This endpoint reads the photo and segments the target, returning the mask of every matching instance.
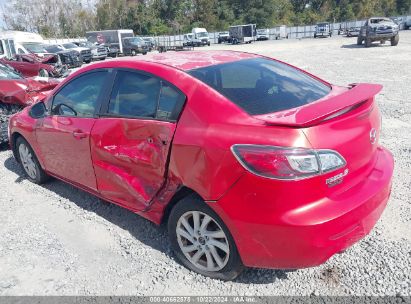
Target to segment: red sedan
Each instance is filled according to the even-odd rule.
[[[77,71],[55,88],[46,101],[26,109],[12,118],[10,124],[10,142],[15,158],[20,162],[31,182],[42,183],[51,175],[107,200],[124,207],[158,224],[167,222],[171,245],[177,257],[186,267],[207,276],[227,280],[235,278],[245,266],[289,269],[319,265],[335,254],[342,251],[369,233],[383,211],[390,195],[393,166],[393,156],[378,143],[381,124],[381,116],[374,98],[381,89],[381,85],[355,84],[345,87],[338,87],[282,62],[253,54],[223,51],[219,52],[188,52],[160,54],[136,58],[124,58],[92,65]]]

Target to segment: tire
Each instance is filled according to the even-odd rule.
[[[357,39],[357,45],[362,45],[363,39],[359,36]]]
[[[19,137],[16,141],[15,149],[16,149],[19,159],[19,161],[28,179],[32,182],[37,184],[41,184],[48,180],[48,176],[41,167],[37,158],[34,152],[31,147],[28,143],[23,137]]]
[[[48,71],[44,69],[40,69],[39,72],[39,76],[42,77],[49,77],[49,75]]]
[[[203,202],[201,198],[194,194],[186,197],[176,204],[171,211],[168,221],[168,232],[172,248],[177,258],[184,266],[193,271],[212,278],[226,281],[235,279],[241,273],[244,268],[239,255],[234,241],[228,229],[224,223],[214,211]],[[198,215],[198,233],[193,231],[194,225],[194,218]],[[200,230],[206,216],[211,218],[204,229]],[[219,237],[210,237],[211,232],[219,233]],[[181,248],[194,248],[190,251],[184,253]],[[197,262],[189,260],[195,258],[197,254],[198,260]],[[181,235],[177,230],[182,231]],[[217,255],[219,262],[215,258]],[[218,243],[218,246],[212,245]],[[186,228],[188,225],[190,230]],[[183,235],[187,236],[186,239]]]
[[[136,56],[137,54],[135,50],[132,50],[131,52],[131,56]]]
[[[317,36],[318,35],[314,34],[314,38],[317,38]]]
[[[371,39],[367,38],[365,38],[365,47],[368,48],[370,47],[372,43]]]
[[[147,55],[147,52],[144,52],[141,54],[146,55]]]
[[[397,34],[397,35],[391,38],[391,46],[397,46],[399,42],[399,34]]]
[[[90,60],[86,60],[85,63],[88,64],[91,62],[91,58]]]

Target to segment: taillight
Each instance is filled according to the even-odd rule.
[[[264,177],[276,179],[295,180],[314,176],[336,170],[347,165],[344,159],[338,152],[330,150],[317,150],[302,148],[289,148],[272,146],[254,145],[232,145],[232,152],[245,169],[254,174]]]

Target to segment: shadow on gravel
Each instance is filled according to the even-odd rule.
[[[363,44],[361,45],[357,45],[356,43],[354,44],[350,44],[342,45],[341,48],[356,49],[364,48],[365,50],[365,46]],[[370,47],[368,48],[381,47],[387,47],[392,46],[389,43],[383,44],[376,43],[372,43]]]
[[[350,44],[342,45],[341,48],[347,48],[352,49],[365,48],[364,45],[357,45],[356,43],[354,44]]]
[[[144,244],[164,253],[177,262],[173,254],[170,246],[168,240],[166,225],[159,226],[128,210],[100,199],[95,196],[59,180],[55,179],[51,180],[40,186],[54,193],[58,196],[72,202],[85,211],[92,212],[103,218],[109,222],[127,231],[136,239]],[[266,284],[281,280],[287,279],[287,271],[278,270],[256,269],[246,269],[234,282],[243,283]],[[5,168],[19,176],[15,182],[20,183],[26,179],[23,170],[12,156],[4,161]],[[121,244],[124,250],[124,254],[131,254],[133,244]],[[88,219],[87,212],[83,216]],[[65,203],[62,201],[63,208]],[[56,199],[61,202],[58,198]]]

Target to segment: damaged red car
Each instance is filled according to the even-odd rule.
[[[10,66],[14,69],[19,72],[25,77],[32,77],[36,76],[47,77],[62,77],[68,75],[68,70],[67,66],[63,65],[58,55],[51,54],[43,57],[40,57],[34,54],[17,54],[12,59],[2,58],[0,59],[0,63],[2,63]]]
[[[32,78],[24,78],[13,69],[0,63],[0,145],[8,141],[8,135],[7,130],[9,117],[13,114],[18,112],[25,107],[33,104],[47,96],[48,92],[55,88],[60,82],[52,79]]]
[[[167,223],[171,245],[179,261],[189,269],[210,277],[226,280],[234,279],[245,266],[282,269],[293,269],[319,265],[367,235],[380,217],[390,195],[394,161],[391,153],[379,145],[381,117],[375,98],[382,88],[378,84],[353,84],[346,87],[336,86],[280,61],[252,54],[224,51],[157,54],[138,58],[125,58],[96,64],[77,71],[55,88],[45,101],[25,109],[10,119],[10,143],[15,157],[31,181],[40,184],[52,176],[74,185],[103,199],[124,207],[158,224]]]

